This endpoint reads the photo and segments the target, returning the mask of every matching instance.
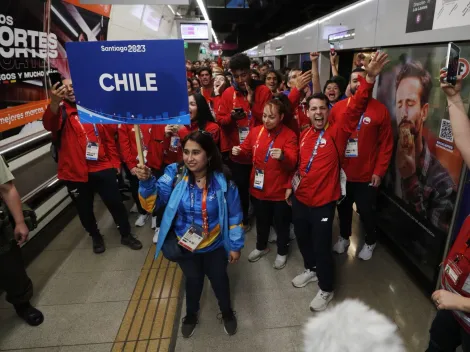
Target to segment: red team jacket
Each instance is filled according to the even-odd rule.
[[[347,176],[347,180],[351,182],[371,182],[372,175],[377,175],[383,178],[387,171],[393,152],[393,135],[390,116],[386,107],[376,99],[370,98],[360,124],[360,131],[355,130],[350,137],[358,139],[358,157],[344,158],[343,168]],[[343,123],[341,120],[346,116],[348,98],[336,103],[332,109],[329,118],[330,124]]]
[[[254,102],[252,108],[244,95],[241,91],[236,90],[233,86],[226,89],[222,95],[218,109],[214,109],[216,114],[216,119],[220,126],[220,142],[221,152],[231,151],[232,147],[240,145],[239,132],[239,127],[247,127],[252,128],[262,124],[262,118],[265,104],[272,98],[272,94],[268,87],[260,84],[255,87],[254,92]],[[246,118],[236,121],[231,118],[231,113],[234,108],[243,108],[247,116]],[[231,159],[236,162],[249,165],[250,161],[247,157],[241,156],[236,156],[231,155]]]
[[[120,167],[120,161],[116,147],[116,143],[110,129],[106,129],[102,124],[95,124],[99,136],[96,136],[93,124],[80,124],[76,107],[66,102],[65,101],[57,114],[52,113],[49,105],[43,117],[43,124],[46,130],[51,131],[55,138],[62,124],[61,108],[66,108],[67,118],[61,134],[61,146],[59,150],[58,173],[58,178],[62,180],[77,182],[88,182],[88,172],[97,172],[107,169]],[[86,154],[87,136],[89,142],[95,142],[99,143],[99,153],[97,161],[92,161],[86,160]]]
[[[303,126],[310,126],[311,122],[307,115],[307,111],[308,107],[304,104],[300,102],[301,98],[301,92],[294,86],[288,96],[288,97],[292,105],[292,110],[293,108],[295,118],[298,125],[300,131]]]
[[[240,146],[243,154],[250,157],[253,161],[253,167],[250,179],[250,191],[251,195],[260,200],[280,201],[285,201],[285,193],[286,189],[291,188],[291,178],[297,164],[298,154],[298,140],[296,135],[293,131],[283,124],[282,124],[272,131],[265,130],[264,126],[258,126],[252,129],[243,144]],[[282,161],[273,159],[269,156],[267,163],[265,160],[269,147],[274,138],[274,143],[272,148],[281,148],[285,157]],[[264,183],[263,190],[259,190],[254,187],[254,182],[256,169],[260,169],[264,171]]]
[[[443,289],[470,299],[470,216],[468,216],[464,222],[460,231],[443,264],[443,272],[441,278],[441,284]],[[460,311],[452,311],[454,315],[466,332],[470,334],[470,314]]]
[[[356,128],[362,114],[365,111],[367,102],[374,84],[369,84],[364,78],[360,77],[361,84],[356,93],[351,99],[344,114],[344,119],[342,123],[336,123],[326,129],[321,139],[317,153],[313,160],[310,171],[306,173],[307,166],[312,155],[313,151],[321,133],[312,127],[303,131],[300,137],[299,165],[298,169],[302,178],[300,184],[295,192],[295,197],[304,204],[310,207],[319,207],[339,199],[340,197],[340,184],[339,180],[340,164],[344,158],[345,149],[349,138],[351,134]]]
[[[138,162],[138,155],[135,134],[134,125],[126,124],[119,124],[118,127],[118,131],[119,151],[122,159],[130,170],[137,166]],[[147,156],[148,154],[148,147],[150,140],[150,134],[152,125],[140,124],[140,129],[142,133],[141,138],[143,137],[143,145],[144,149],[147,148]]]
[[[217,145],[219,145],[220,137],[220,128],[216,123],[208,121],[204,129],[205,131],[210,133],[214,141]],[[179,130],[178,134],[182,141],[188,134],[189,134],[194,131],[200,130],[196,122],[192,122],[190,126],[186,125]]]

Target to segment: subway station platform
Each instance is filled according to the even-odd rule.
[[[271,267],[276,254],[275,245],[271,245],[271,253],[256,263],[249,263],[246,256],[255,246],[255,228],[246,235],[246,245],[239,263],[229,267],[233,304],[238,318],[239,328],[236,336],[228,337],[217,317],[217,302],[207,281],[201,301],[200,323],[191,339],[183,339],[180,332],[181,319],[184,315],[184,280],[180,268],[160,257],[154,261],[155,246],[151,243],[153,233],[149,224],[134,231],[144,246],[140,252],[121,246],[118,232],[110,215],[101,202],[96,201],[97,218],[107,246],[105,254],[97,255],[92,252],[90,239],[80,225],[79,219],[75,216],[44,250],[29,264],[27,270],[34,283],[35,293],[33,302],[45,315],[45,322],[39,327],[30,327],[16,316],[11,306],[2,298],[0,304],[0,351],[45,352],[116,352],[120,351],[177,352],[232,352],[239,351],[276,352],[303,351],[302,325],[314,314],[308,308],[319,287],[314,282],[301,289],[293,288],[291,279],[303,270],[301,256],[294,240],[292,244],[288,265],[279,272]],[[424,351],[428,342],[428,329],[435,314],[434,306],[385,247],[379,244],[370,262],[359,261],[355,256],[359,235],[362,231],[359,219],[355,216],[352,243],[347,254],[335,257],[338,284],[332,305],[349,297],[357,298],[386,315],[396,323],[409,351]],[[133,225],[136,215],[131,215],[130,220]],[[335,222],[335,237],[338,233],[338,226]]]

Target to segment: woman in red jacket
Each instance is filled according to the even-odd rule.
[[[256,248],[250,254],[248,258],[250,262],[255,262],[269,252],[268,239],[272,222],[278,235],[277,240],[278,254],[273,267],[280,270],[286,266],[289,241],[290,219],[291,209],[285,201],[286,190],[290,188],[291,178],[297,163],[298,153],[297,135],[282,122],[287,112],[286,106],[279,99],[273,99],[265,105],[263,116],[263,125],[253,128],[241,146],[235,146],[232,150],[233,155],[246,155],[252,159],[253,166],[250,181],[250,192],[256,216],[257,242]]]
[[[220,128],[215,122],[209,106],[205,98],[200,94],[191,94],[188,99],[191,124],[183,126],[178,130],[178,134],[181,140],[189,134],[194,131],[200,130],[201,131],[205,131],[211,134],[212,137],[217,146],[219,145],[220,135]]]

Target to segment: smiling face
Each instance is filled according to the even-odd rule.
[[[325,91],[325,95],[327,96],[330,103],[333,103],[337,102],[340,96],[340,91],[339,87],[337,83],[330,83],[326,86]]]
[[[309,102],[308,116],[311,122],[313,127],[318,130],[325,128],[328,120],[329,113],[329,109],[326,101],[322,99],[316,98],[312,98]]]
[[[196,101],[193,94],[188,98],[189,106],[190,118],[192,122],[195,118],[196,120],[198,110]]]
[[[192,81],[194,90],[198,89],[199,87],[200,89],[200,85],[198,80],[194,80]]]
[[[62,82],[65,87],[66,87],[66,91],[65,100],[66,100],[71,103],[75,103],[76,102],[76,98],[75,96],[73,87],[72,82],[70,79],[64,79]]]
[[[191,172],[195,173],[199,173],[207,169],[208,162],[209,160],[206,153],[202,147],[198,143],[188,139],[184,147],[183,154],[183,160],[185,165]]]
[[[275,129],[282,121],[284,117],[284,115],[279,113],[278,107],[275,106],[271,104],[267,104],[264,109],[263,116],[262,118],[264,127],[269,131]]]
[[[289,73],[289,84],[290,88],[292,88],[296,86],[297,78],[301,75],[302,71],[298,70],[294,70]]]
[[[273,72],[271,72],[266,75],[265,83],[267,87],[272,91],[270,92],[277,92],[277,91],[279,84],[276,74]]]

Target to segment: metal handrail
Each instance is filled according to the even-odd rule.
[[[20,157],[42,146],[46,145],[50,142],[51,138],[51,132],[47,131],[40,131],[15,141],[4,146],[0,147],[0,153],[7,161],[11,161]]]
[[[32,209],[36,209],[40,204],[42,204],[44,199],[56,193],[60,188],[64,186],[64,182],[58,179],[56,174],[55,175],[33,190],[21,198],[22,202],[28,204]]]

